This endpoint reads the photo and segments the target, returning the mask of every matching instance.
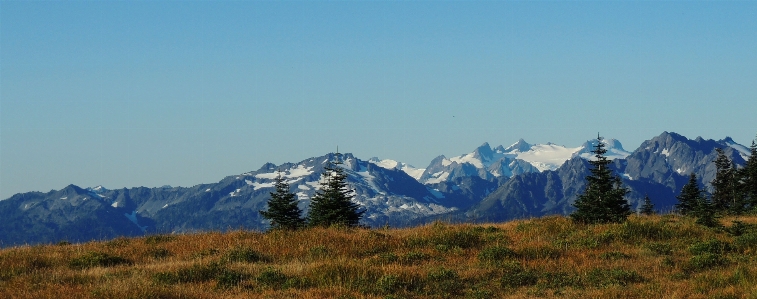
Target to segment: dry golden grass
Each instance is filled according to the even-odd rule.
[[[105,242],[16,247],[0,250],[0,298],[370,298],[757,298],[757,263],[754,254],[757,249],[757,217],[739,217],[746,227],[739,237],[725,229],[710,229],[695,225],[691,219],[666,215],[647,217],[632,217],[624,224],[590,225],[575,224],[565,217],[553,217],[484,225],[436,223],[420,227],[403,229],[372,229],[316,228],[298,231],[206,233],[182,235],[162,235],[131,239],[121,238]],[[724,219],[724,225],[729,226],[734,219]]]

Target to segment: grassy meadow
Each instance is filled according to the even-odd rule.
[[[757,216],[740,217],[741,225],[733,225],[732,219],[723,219],[724,228],[710,229],[695,224],[692,219],[671,215],[646,217],[633,216],[624,224],[590,225],[575,224],[565,217],[551,217],[484,225],[436,223],[420,227],[400,229],[374,229],[316,228],[297,231],[205,233],[178,235],[162,235],[78,244],[65,243],[0,249],[0,298],[381,298],[747,298],[757,298],[757,226]]]

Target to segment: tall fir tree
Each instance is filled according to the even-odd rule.
[[[329,164],[322,175],[321,187],[311,199],[310,208],[308,216],[308,224],[311,226],[322,226],[327,227],[336,225],[353,227],[358,225],[361,218],[365,211],[359,209],[359,205],[351,201],[354,196],[353,191],[349,189],[346,182],[347,176],[342,167],[340,167],[341,161],[341,156],[337,151],[334,161],[329,161]]]
[[[586,177],[587,185],[583,194],[580,194],[573,206],[578,209],[570,215],[574,221],[584,223],[617,223],[624,222],[631,213],[630,206],[624,196],[629,192],[627,188],[623,187],[621,179],[609,168],[610,161],[605,155],[607,151],[601,137],[597,136],[597,144],[592,152],[595,154],[595,159],[588,162],[593,166],[590,170],[592,174]]]
[[[263,218],[270,220],[271,229],[284,229],[291,230],[304,227],[306,221],[302,217],[302,210],[297,206],[298,201],[295,194],[291,193],[289,184],[287,184],[283,177],[279,174],[275,180],[275,187],[276,191],[269,193],[271,197],[268,202],[268,211],[259,211]]]
[[[680,201],[676,206],[678,213],[685,215],[690,215],[698,209],[700,204],[700,200],[703,196],[703,190],[699,186],[697,179],[696,174],[692,172],[689,179],[688,183],[684,185],[681,191],[681,194],[675,197]]]
[[[736,185],[737,179],[735,175],[735,170],[732,162],[721,148],[717,148],[717,157],[714,161],[716,168],[716,176],[711,183],[713,189],[712,196],[712,206],[717,211],[724,211],[729,210],[737,214],[742,210],[741,201],[737,199],[737,190]]]
[[[651,200],[647,194],[645,194],[644,202],[640,210],[640,214],[645,215],[655,215],[654,206]]]
[[[754,139],[750,147],[750,156],[744,168],[740,169],[741,173],[740,177],[741,177],[742,194],[748,207],[753,211],[757,211],[757,139]]]

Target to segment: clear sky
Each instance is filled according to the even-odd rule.
[[[114,188],[169,185],[187,186],[218,181],[225,176],[258,169],[263,163],[296,162],[339,149],[365,159],[376,156],[424,167],[436,156],[465,154],[484,142],[508,145],[522,138],[529,142],[577,146],[598,134],[620,140],[629,151],[664,131],[719,140],[728,136],[747,146],[757,133],[757,1],[659,2],[311,2],[196,1],[1,1],[0,6],[0,199],[20,192],[57,190],[69,184]]]

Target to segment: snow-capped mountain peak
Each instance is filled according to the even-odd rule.
[[[743,145],[737,143],[730,137],[726,137],[726,138],[718,142],[725,144],[739,152],[739,154],[744,160],[748,160],[751,154],[751,152],[749,148]]]
[[[614,139],[603,139],[601,143],[605,144],[605,148],[608,152],[604,155],[610,160],[619,159],[624,159],[630,155],[631,153],[622,148],[622,144],[618,140]],[[597,140],[596,139],[592,140],[589,140],[582,145],[577,152],[572,155],[572,157],[579,156],[582,158],[589,160],[593,159],[595,154],[591,152],[597,144]]]
[[[563,163],[571,158],[580,148],[568,148],[564,146],[551,143],[545,144],[537,144],[533,145],[526,151],[518,152],[516,158],[529,162],[540,171],[551,170],[555,170],[560,167]]]
[[[382,160],[377,157],[373,157],[368,160],[369,162],[386,169],[398,169],[403,171],[409,175],[417,180],[419,180],[425,169],[417,168],[409,164],[389,159],[384,159]]]
[[[576,156],[586,159],[593,158],[592,150],[597,141],[593,140],[588,141],[579,147],[567,147],[549,142],[545,144],[529,144],[524,139],[520,139],[506,148],[501,145],[494,148],[485,142],[470,153],[449,158],[440,156],[433,160],[424,173],[420,176],[419,181],[425,184],[435,184],[463,176],[477,176],[486,180],[490,180],[502,176],[509,177],[515,174],[531,172],[541,172],[547,170],[555,170],[562,166],[566,161]],[[631,154],[624,150],[620,142],[614,139],[606,139],[602,141],[606,146],[609,159],[624,158]]]
[[[502,151],[506,153],[524,152],[528,151],[531,149],[532,145],[528,143],[523,139],[521,138],[515,143],[509,146]]]

